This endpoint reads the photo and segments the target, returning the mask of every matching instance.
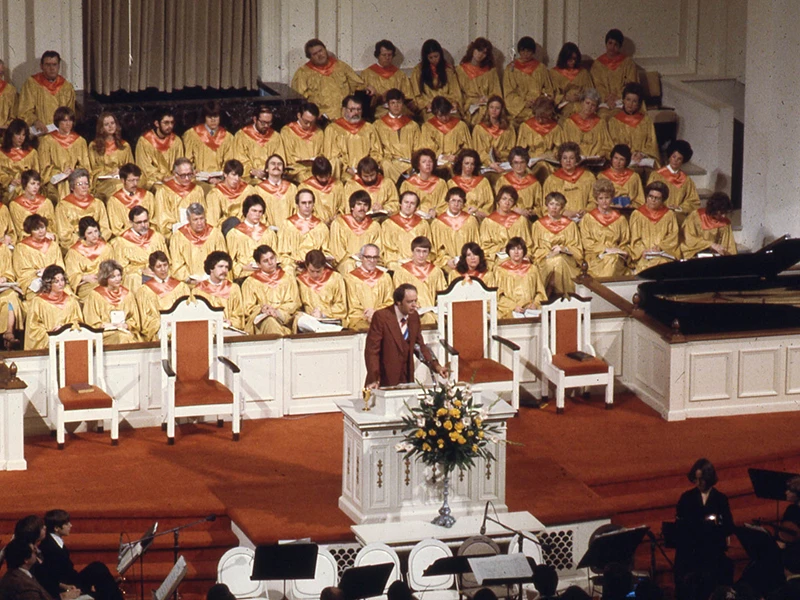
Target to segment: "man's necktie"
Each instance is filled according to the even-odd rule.
[[[403,337],[403,339],[407,341],[409,338],[409,334],[407,322],[407,317],[403,317],[400,321],[401,326],[401,330]]]

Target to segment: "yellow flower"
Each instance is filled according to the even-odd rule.
[[[443,439],[439,439],[437,442],[437,444],[440,449],[443,448],[445,443]]]
[[[453,424],[450,420],[446,420],[443,424],[444,429],[448,430],[449,431],[453,429]]]
[[[480,417],[476,417],[474,420],[475,425],[479,427],[480,427],[482,423],[482,419]]]
[[[473,444],[472,446],[472,450],[473,452],[477,452],[478,450],[478,446],[477,444]]]
[[[464,428],[464,424],[460,421],[455,424],[455,430],[461,432]]]
[[[431,436],[435,436],[436,434],[436,430],[434,429],[430,429],[428,432],[429,435]]]
[[[415,434],[417,438],[424,438],[426,435],[426,433],[424,429],[418,429]]]
[[[479,431],[477,435],[479,439],[480,438],[484,438],[484,433],[483,431]]]
[[[450,409],[449,413],[451,417],[456,418],[460,418],[461,414],[460,410],[456,408],[452,408],[454,409]]]
[[[457,399],[453,401],[453,405],[458,408],[459,408],[462,406],[462,402],[459,400]]]
[[[424,452],[428,452],[432,450],[432,447],[426,442],[422,444],[422,449]]]
[[[459,436],[457,441],[460,445],[464,445],[466,442],[466,438],[462,437],[464,436]]]
[[[454,442],[457,441],[460,436],[459,435],[457,432],[454,431],[449,434],[449,436],[450,440]]]
[[[472,430],[468,430],[467,432],[467,436],[472,437],[475,435],[473,431]]]
[[[443,416],[447,414],[448,412],[446,408],[439,408],[437,411],[436,415],[439,416]]]

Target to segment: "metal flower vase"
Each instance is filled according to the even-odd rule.
[[[451,509],[448,502],[449,498],[450,474],[451,470],[446,465],[442,465],[443,479],[443,503],[439,510],[439,515],[432,520],[432,524],[448,528],[452,527],[456,520],[451,513]]]

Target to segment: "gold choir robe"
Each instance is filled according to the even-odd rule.
[[[343,277],[337,272],[326,267],[320,281],[312,280],[307,271],[297,274],[297,280],[303,313],[311,314],[316,308],[320,310],[325,318],[340,319],[343,326],[346,326],[347,314],[346,288]]]
[[[496,211],[485,218],[480,224],[480,246],[484,251],[488,265],[493,265],[498,260],[497,253],[506,251],[506,245],[511,238],[520,237],[525,241],[526,247],[531,248],[531,233],[529,223],[525,217],[513,212],[503,215]]]
[[[66,324],[83,322],[84,320],[80,305],[76,297],[64,292],[58,294],[51,293],[34,295],[27,305],[24,348],[28,350],[47,349],[49,342],[48,333]]]
[[[18,237],[17,233],[10,210],[5,205],[0,203],[0,243],[5,243],[4,240],[7,235],[12,245],[16,243]]]
[[[655,159],[657,165],[660,155],[653,122],[646,114],[640,112],[630,116],[622,110],[618,110],[608,121],[609,132],[614,145],[625,144],[629,146],[632,153],[641,152],[648,157]]]
[[[539,309],[542,303],[547,301],[547,296],[540,276],[539,269],[525,258],[519,266],[509,259],[499,263],[493,272],[498,290],[497,306],[498,310],[498,318],[505,319],[513,318],[515,308],[530,308]]]
[[[376,181],[373,185],[368,185],[357,175],[345,183],[345,188],[344,192],[345,198],[349,199],[354,192],[362,190],[367,192],[370,196],[371,200],[371,206],[370,211],[383,211],[390,215],[399,211],[399,197],[396,185],[387,178],[379,174]]]
[[[202,281],[195,286],[194,293],[199,296],[206,298],[213,307],[224,308],[224,316],[230,323],[232,327],[244,331],[245,325],[245,317],[242,293],[238,285],[226,279],[217,285],[209,280]]]
[[[365,331],[369,329],[371,323],[364,317],[364,311],[368,309],[378,310],[394,304],[392,296],[394,288],[392,280],[389,274],[378,268],[371,272],[367,272],[363,267],[357,267],[347,273],[344,277],[347,295],[348,311],[347,327],[359,331]]]
[[[141,327],[138,308],[134,294],[123,286],[115,293],[106,286],[98,286],[92,290],[84,301],[83,312],[86,325],[103,330],[104,324],[111,324],[111,311],[122,311],[127,329],[113,329],[104,331],[103,336],[104,345],[123,344],[141,341]]]
[[[554,101],[557,108],[565,101],[565,97],[568,92],[575,89],[582,93],[587,89],[595,87],[591,75],[589,71],[583,68],[570,69],[554,67],[550,69],[550,76],[554,91]],[[563,117],[567,117],[575,111],[575,103],[568,103],[559,109]]]
[[[455,71],[462,93],[463,102],[462,113],[471,125],[477,125],[482,119],[486,112],[486,104],[481,105],[472,113],[473,106],[477,105],[482,97],[489,97],[494,95],[503,96],[497,69],[493,68],[476,66],[469,62],[463,62],[456,67]]]
[[[581,167],[577,167],[571,175],[560,168],[547,178],[543,187],[543,195],[545,199],[550,192],[561,192],[567,200],[565,209],[570,211],[593,210],[596,206],[592,191],[596,178],[591,172]]]
[[[14,325],[16,329],[23,329],[25,317],[22,300],[17,292],[10,288],[0,292],[0,335],[8,332],[8,324],[9,310],[14,313],[15,321]],[[12,255],[11,250],[4,244],[0,244],[0,276],[4,278],[6,282],[15,282],[17,279],[13,268]]]
[[[446,209],[447,205],[446,200],[446,196],[448,188],[445,180],[432,174],[427,180],[423,180],[418,174],[413,174],[402,182],[400,189],[400,197],[407,191],[411,191],[417,194],[420,200],[418,210],[427,213],[432,209],[439,213]]]
[[[433,99],[438,96],[442,96],[449,100],[454,106],[460,110],[463,108],[463,98],[457,76],[453,68],[447,64],[446,69],[446,76],[447,80],[444,85],[440,84],[435,77],[432,87],[427,84],[421,84],[421,64],[417,64],[414,68],[410,77],[414,103],[417,109],[425,120],[431,118],[431,113],[427,110]]]
[[[617,254],[603,254],[607,248],[617,248],[625,252],[630,256],[630,229],[626,218],[617,211],[613,210],[607,215],[602,214],[598,208],[585,214],[580,224],[581,239],[589,273],[592,277],[599,278],[619,277],[629,273],[628,264],[628,257],[624,257]]]
[[[540,157],[549,155],[555,158],[557,149],[561,144],[567,141],[563,128],[556,121],[544,122],[537,121],[535,118],[531,118],[520,124],[517,137],[517,145],[528,149],[529,153],[531,157]]]
[[[45,124],[52,124],[55,111],[59,106],[65,106],[75,110],[75,90],[71,83],[59,74],[52,83],[40,72],[28,78],[21,88],[17,116],[30,126],[38,119]]]
[[[463,189],[466,193],[466,207],[474,208],[487,214],[487,215],[493,211],[495,202],[495,196],[488,178],[481,175],[476,175],[469,179],[467,179],[462,176],[454,175],[447,183],[449,189],[456,187]],[[437,213],[441,207],[447,211],[447,203],[445,202],[444,207],[437,205]]]
[[[388,113],[388,109],[383,106],[386,102],[385,95],[390,89],[397,89],[403,92],[406,99],[413,99],[413,93],[409,79],[403,71],[394,65],[384,68],[376,63],[361,71],[361,76],[366,86],[372,86],[376,92],[372,102],[375,108],[374,112],[376,119],[380,118]]]
[[[111,232],[115,237],[120,235],[130,226],[129,211],[137,206],[141,206],[147,209],[151,219],[154,213],[155,198],[151,192],[143,188],[139,188],[132,194],[128,193],[124,188],[121,188],[108,198],[106,204]]]
[[[433,117],[424,123],[421,128],[419,147],[431,149],[437,156],[446,155],[457,155],[462,148],[472,148],[472,141],[469,129],[465,122],[454,116],[444,124],[438,117]]]
[[[40,138],[38,151],[43,187],[48,197],[55,202],[69,194],[69,185],[66,179],[55,185],[50,183],[50,179],[54,176],[65,172],[69,169],[83,168],[91,172],[91,165],[88,152],[88,146],[85,139],[73,131],[67,135],[63,135],[56,130]]]
[[[598,174],[597,179],[607,179],[613,183],[615,188],[614,197],[626,197],[630,199],[630,203],[632,207],[637,208],[645,203],[645,199],[641,179],[637,173],[631,169],[627,168],[620,172],[616,172],[611,167]]]
[[[295,183],[299,183],[311,177],[311,162],[318,156],[323,155],[324,137],[323,131],[315,125],[310,131],[305,130],[295,121],[283,127],[280,133],[285,152],[284,158],[288,174]]]
[[[335,260],[337,270],[344,275],[349,272],[357,265],[352,256],[357,255],[363,246],[368,243],[374,244],[381,248],[381,227],[379,223],[368,216],[359,223],[351,214],[337,216],[330,226],[330,235],[328,247]]]
[[[256,194],[256,190],[243,179],[242,179],[239,186],[235,189],[229,188],[224,181],[220,182],[210,190],[206,196],[206,217],[207,221],[210,225],[215,227],[222,224],[225,220],[231,217],[237,217],[240,221],[245,219],[242,212],[242,208],[244,201],[248,196]]]
[[[419,266],[411,261],[407,261],[393,271],[393,281],[395,288],[404,283],[413,284],[417,289],[418,308],[422,309],[436,307],[436,293],[447,289],[447,281],[443,271],[430,262],[426,262],[424,266]],[[421,324],[437,324],[437,313],[432,310],[420,315]]]
[[[463,278],[480,279],[488,288],[496,287],[496,280],[493,271],[488,269],[484,271],[480,271],[469,269],[465,273],[461,273],[457,270],[451,271],[448,276],[448,285],[452,284],[453,282]]]
[[[105,204],[99,199],[89,195],[81,199],[71,193],[57,204],[55,211],[55,225],[59,244],[65,252],[78,240],[78,224],[80,219],[85,216],[91,216],[100,224],[101,236],[105,239],[111,239],[111,234],[109,222]]]
[[[151,228],[143,236],[136,233],[133,229],[129,228],[113,239],[111,243],[114,248],[114,258],[123,267],[123,285],[135,293],[142,284],[142,276],[145,269],[149,268],[149,255],[156,251],[162,251],[169,256],[169,251],[164,235]]]
[[[300,67],[294,74],[291,85],[294,90],[318,106],[321,114],[333,121],[341,116],[341,103],[344,97],[364,87],[364,82],[360,76],[356,74],[349,65],[329,55],[329,62],[323,66],[317,66],[310,61]]]
[[[595,114],[588,119],[584,119],[577,113],[573,113],[570,117],[564,120],[563,127],[566,140],[580,144],[582,156],[592,156],[609,157],[614,144],[610,135],[607,122]]]
[[[701,208],[689,215],[683,223],[683,234],[682,253],[684,258],[692,258],[699,253],[710,248],[711,244],[718,244],[723,246],[729,256],[737,254],[737,250],[732,231],[730,220],[726,216],[720,219],[714,218],[708,214],[705,208]]]
[[[6,203],[18,195],[23,191],[20,183],[12,184],[13,181],[20,179],[23,171],[32,169],[38,172],[40,168],[39,155],[36,149],[31,148],[26,150],[19,148],[14,148],[8,151],[0,150],[0,186],[2,186],[3,196]]]
[[[253,183],[258,183],[250,174],[251,170],[264,170],[268,156],[276,154],[285,159],[285,152],[283,142],[279,133],[270,128],[263,134],[258,132],[254,124],[250,123],[239,130],[234,137],[234,148],[232,156],[242,162],[244,169],[244,179]]]
[[[411,168],[410,162],[413,152],[419,148],[420,130],[419,125],[407,116],[403,115],[397,117],[387,114],[374,122],[374,129],[380,140],[383,150],[383,160],[381,164],[384,174],[392,183],[396,183],[400,176]]]
[[[558,220],[553,220],[547,215],[533,223],[532,232],[533,243],[530,254],[533,261],[538,267],[546,290],[552,289],[555,294],[563,295],[574,292],[575,287],[573,279],[579,275],[580,271],[578,266],[583,259],[583,251],[578,226],[571,220],[563,216]],[[570,254],[561,253],[552,257],[547,256],[555,245],[568,247]]]
[[[294,317],[301,304],[298,287],[295,278],[279,267],[273,274],[267,274],[259,270],[255,272],[246,279],[242,285],[242,292],[244,308],[246,319],[246,331],[250,334],[260,334],[287,335],[291,334]],[[268,305],[276,309],[278,313],[278,318],[270,316],[258,319],[263,305]]]
[[[84,275],[97,275],[100,263],[113,258],[114,254],[112,246],[101,239],[93,248],[84,244],[83,240],[79,239],[67,252],[64,259],[66,272],[69,285],[82,302],[88,296],[89,292],[97,286],[97,282],[81,282]]]
[[[264,219],[269,225],[278,226],[295,212],[295,197],[298,191],[296,185],[283,178],[278,185],[274,185],[268,178],[258,184],[254,189],[257,194],[264,200],[266,207]]]
[[[18,107],[18,94],[14,85],[4,80],[0,80],[0,128],[5,129],[16,116]]]
[[[52,233],[55,233],[55,210],[52,202],[47,198],[41,195],[36,195],[33,200],[29,200],[24,196],[20,195],[9,203],[8,208],[17,239],[23,238],[26,234],[23,228],[24,220],[29,216],[33,214],[38,214],[44,217],[48,220],[47,230]]]
[[[613,59],[605,53],[594,60],[591,67],[591,76],[595,87],[600,94],[602,102],[609,94],[613,94],[617,99],[621,100],[624,86],[628,83],[634,83],[638,81],[635,63],[631,58],[619,52]]]
[[[332,178],[323,187],[316,178],[311,177],[298,186],[298,191],[305,189],[309,189],[313,192],[315,197],[314,210],[314,215],[323,220],[329,224],[340,214],[345,214],[348,210],[348,205],[344,195],[344,186],[341,181]]]
[[[505,67],[503,78],[504,97],[507,110],[518,124],[532,117],[531,109],[526,105],[531,101],[543,95],[553,97],[554,91],[549,72],[546,66],[535,59],[525,62],[515,59]]]
[[[299,215],[292,215],[279,226],[278,236],[278,246],[276,250],[282,266],[288,273],[293,274],[297,263],[303,262],[307,253],[313,249],[320,249],[327,257],[331,254],[329,248],[329,228],[323,221],[312,215],[309,219],[305,219]]]
[[[267,245],[275,250],[277,243],[276,233],[268,226],[262,223],[252,226],[247,221],[243,221],[235,227],[229,230],[226,237],[227,247],[233,262],[232,274],[234,279],[248,276],[252,271],[244,270],[244,268],[255,263],[254,254],[255,249],[261,245]]]
[[[475,125],[472,132],[472,149],[478,152],[482,165],[487,167],[492,161],[492,155],[495,162],[500,163],[508,160],[509,153],[516,144],[516,133],[513,127],[504,129],[498,126],[490,125],[484,121]]]
[[[12,256],[12,261],[17,283],[26,295],[26,299],[30,300],[35,293],[30,287],[31,283],[39,277],[39,272],[48,266],[53,264],[64,267],[64,263],[61,250],[56,242],[46,239],[38,242],[29,236],[20,241],[16,246]]]
[[[219,126],[213,136],[204,123],[189,129],[184,133],[182,138],[186,157],[192,161],[196,172],[213,172],[222,171],[226,161],[234,157],[233,153],[234,147],[234,136],[223,127]]]
[[[542,186],[534,175],[528,173],[522,178],[518,177],[517,174],[512,171],[504,174],[499,178],[495,184],[495,195],[498,193],[500,188],[507,185],[514,187],[518,194],[519,198],[515,206],[534,211],[538,216],[542,216],[543,212],[543,197]]]
[[[372,124],[362,120],[357,123],[351,123],[343,118],[339,118],[329,124],[324,133],[323,155],[330,160],[334,170],[334,176],[338,178],[351,177],[346,172],[348,168],[355,170],[360,160],[369,155],[380,165],[383,158],[383,152],[380,140]]]
[[[181,220],[181,209],[186,209],[191,203],[198,203],[205,207],[205,195],[202,188],[192,181],[187,187],[182,185],[173,178],[165,181],[156,191],[154,212],[151,219],[156,228],[169,240],[173,233],[173,226]]]
[[[469,242],[480,243],[480,231],[479,224],[476,218],[463,211],[456,216],[451,215],[449,211],[445,211],[431,222],[431,237],[432,247],[431,258],[438,266],[449,270],[447,263],[451,260],[460,256],[462,247]]]
[[[661,256],[646,256],[645,254],[650,248],[657,247],[665,253],[677,259],[681,258],[679,239],[679,226],[675,213],[664,206],[658,211],[652,211],[645,206],[641,206],[630,215],[631,245],[631,262],[635,265],[634,270],[635,274],[652,266],[669,262],[671,259]]]
[[[669,188],[669,198],[665,200],[666,207],[678,208],[678,219],[680,223],[692,212],[700,208],[700,198],[693,180],[685,172],[680,171],[673,173],[668,165],[656,171],[652,171],[648,180],[648,184],[654,181],[661,181],[667,184]]]
[[[170,259],[173,276],[180,280],[185,281],[191,276],[200,277],[204,276],[204,261],[210,253],[217,250],[227,252],[226,242],[220,230],[207,224],[205,230],[198,234],[192,229],[190,224],[186,224],[178,229],[170,240]]]
[[[402,262],[411,258],[411,243],[413,239],[419,236],[431,237],[431,231],[429,223],[416,214],[406,217],[399,212],[383,222],[381,227],[382,233],[383,263],[391,269],[395,269]]]
[[[165,282],[160,281],[156,278],[152,278],[143,284],[140,284],[135,294],[136,303],[139,311],[142,340],[148,342],[158,341],[161,318],[160,311],[167,310],[171,308],[179,298],[190,295],[190,289],[185,283],[170,276]]]
[[[123,140],[122,147],[118,148],[114,141],[106,142],[102,154],[97,151],[94,143],[90,143],[88,152],[91,169],[91,188],[96,196],[105,201],[115,192],[123,186],[119,178],[103,179],[101,177],[109,176],[123,165],[134,161],[130,145]]]
[[[158,182],[162,182],[173,175],[173,166],[176,159],[185,156],[184,147],[182,139],[172,132],[162,140],[153,130],[149,130],[140,137],[136,144],[135,161],[142,171],[142,180],[139,184],[145,187],[150,187]]]

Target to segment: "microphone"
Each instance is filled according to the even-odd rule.
[[[206,521],[211,522],[215,521],[217,519],[217,515],[213,513],[212,513],[205,518]]]
[[[485,507],[483,517],[482,524],[480,528],[480,535],[485,535],[486,531],[486,523],[488,514],[488,510],[489,506],[491,503],[491,501],[487,501]]]

